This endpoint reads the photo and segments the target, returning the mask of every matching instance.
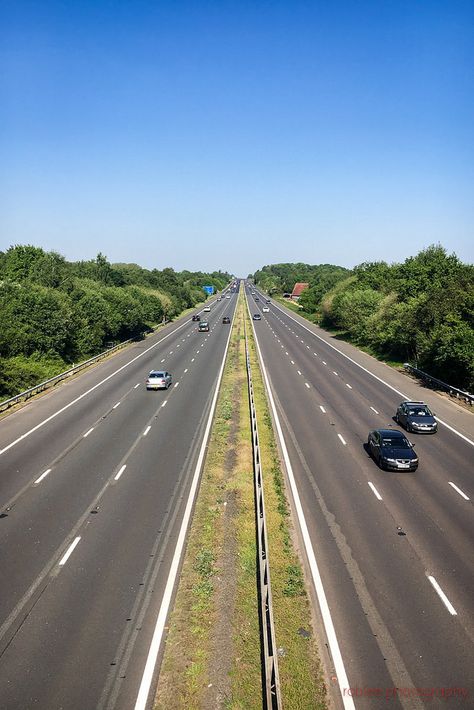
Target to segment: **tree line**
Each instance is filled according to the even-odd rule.
[[[474,266],[462,263],[455,254],[448,254],[441,245],[432,245],[401,263],[365,262],[350,270],[334,265],[281,264],[264,266],[253,275],[254,281],[268,292],[274,294],[290,292],[297,281],[309,282],[309,287],[301,295],[299,304],[310,319],[322,326],[342,331],[355,344],[367,347],[375,354],[385,359],[409,362],[433,376],[459,388],[472,392],[474,388]]]
[[[230,281],[232,275],[219,271],[210,273],[183,271],[177,272],[170,268],[148,270],[135,264],[111,264],[102,253],[90,261],[69,262],[60,254],[29,245],[15,245],[0,254],[0,397],[6,398],[26,389],[104,350],[110,344],[141,336],[165,318],[170,319],[205,299],[202,287],[209,284],[219,291]]]

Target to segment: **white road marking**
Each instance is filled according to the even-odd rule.
[[[151,429],[151,428],[150,424],[149,427],[148,425],[144,431],[143,436],[147,436],[147,435]]]
[[[161,363],[165,362],[165,360],[164,358],[160,361]]]
[[[341,434],[337,433],[339,434],[337,435],[340,440],[345,447],[347,445],[345,440],[344,439]]]
[[[191,360],[191,362],[194,362],[195,360],[194,356]]]
[[[378,415],[380,413],[372,406],[370,406],[370,408],[374,413]]]
[[[120,469],[114,478],[115,481],[119,480],[119,479],[123,473],[126,468],[126,464],[124,464]]]
[[[292,365],[293,365],[296,363],[292,360],[290,361]]]
[[[166,406],[167,402],[167,400],[165,400],[162,404],[162,408]]]
[[[349,387],[347,388],[352,389],[352,386],[350,384],[346,383],[346,387]]]
[[[305,381],[305,385],[309,390],[310,386],[307,382],[306,383]]]
[[[339,374],[335,371],[333,371],[333,375],[334,373],[337,377],[338,375]]]
[[[170,355],[173,354],[173,351],[170,351],[169,353]]]
[[[145,710],[155,670],[156,663],[161,646],[163,633],[174,589],[185,542],[200,476],[213,418],[230,340],[231,329],[228,336],[227,343],[218,377],[202,442],[191,485],[172,561],[152,639],[136,702],[134,710]],[[349,687],[349,683],[345,681],[345,687]],[[234,312],[232,326],[235,319],[235,310]]]
[[[119,405],[120,407],[121,402],[120,401],[116,403],[112,408],[112,409],[116,409]]]
[[[466,501],[469,501],[470,499],[457,485],[452,482],[448,481],[449,485],[458,492],[459,495],[463,497]]]
[[[297,371],[298,375],[302,375],[301,371],[299,370]]]
[[[321,362],[325,365],[328,364],[324,361]]]
[[[299,494],[279,418],[259,344],[255,336],[256,345],[272,411],[292,493],[298,519],[315,590],[317,596],[328,643],[334,665],[335,673],[341,695],[344,710],[355,710],[355,705],[352,697],[346,694],[346,689],[351,688],[346,672],[329,607],[307,525]],[[144,710],[145,705],[141,705],[140,710]],[[139,710],[138,706],[134,709]]]
[[[51,471],[52,469],[50,468],[46,470],[33,482],[36,484],[40,483]]]
[[[187,367],[184,371],[184,373],[187,373],[188,372],[188,368]]]
[[[382,379],[360,364],[320,336],[313,332],[306,326],[298,321],[280,307],[280,311],[284,313],[289,318],[311,334],[311,335],[324,343],[350,362],[387,387],[399,395],[405,400],[412,401],[413,398],[411,398]],[[447,428],[472,446],[474,446],[474,441],[469,438],[442,420],[437,417],[434,417],[438,422]]]
[[[370,488],[371,488],[377,499],[381,501],[382,499],[381,495],[380,495],[375,486],[372,482],[369,481],[368,484]]]
[[[433,586],[440,598],[443,602],[451,615],[457,615],[457,613],[453,606],[447,597],[434,577],[430,575],[427,576],[429,580]]]
[[[321,405],[319,405],[319,407],[322,412],[322,413],[326,413],[326,412],[325,408]]]
[[[137,383],[134,387],[134,389],[138,388],[140,385],[140,383]]]
[[[91,433],[94,429],[94,427],[91,427],[83,436],[83,438],[87,438]]]
[[[310,346],[308,345],[306,345],[307,349],[310,349]]]
[[[64,566],[67,561],[74,550],[79,543],[81,539],[81,537],[79,536],[75,538],[75,539],[70,546],[62,558],[59,562],[59,566]]]
[[[175,383],[174,386],[175,388],[179,386],[179,381]]]
[[[317,353],[315,352],[313,352],[313,355],[317,357]]]

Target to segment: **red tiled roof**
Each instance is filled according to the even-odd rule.
[[[300,296],[301,294],[309,285],[308,283],[296,283],[294,287],[291,295],[292,297],[296,296]]]

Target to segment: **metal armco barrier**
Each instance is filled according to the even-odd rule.
[[[264,666],[264,702],[263,707],[267,710],[281,710],[282,706],[280,688],[273,616],[267,536],[265,512],[262,469],[261,464],[256,410],[254,400],[253,387],[246,326],[244,321],[247,374],[252,436],[257,535],[258,572],[259,595],[261,626],[262,654]]]
[[[474,401],[474,395],[461,390],[441,381],[422,371],[408,363],[404,363],[404,367],[408,372],[412,373],[434,388],[443,390],[448,392],[450,396],[456,397],[458,399],[464,399],[466,403],[473,405]]]

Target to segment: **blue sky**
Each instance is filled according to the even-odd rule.
[[[400,261],[437,241],[465,261],[473,262],[474,186],[474,2],[453,0],[267,1],[63,0],[0,0],[0,249],[27,242],[62,253],[68,260],[91,259],[101,250],[113,262],[136,262],[145,267],[202,270],[224,269],[243,276],[265,264],[283,262],[332,263],[350,267],[363,261]]]

